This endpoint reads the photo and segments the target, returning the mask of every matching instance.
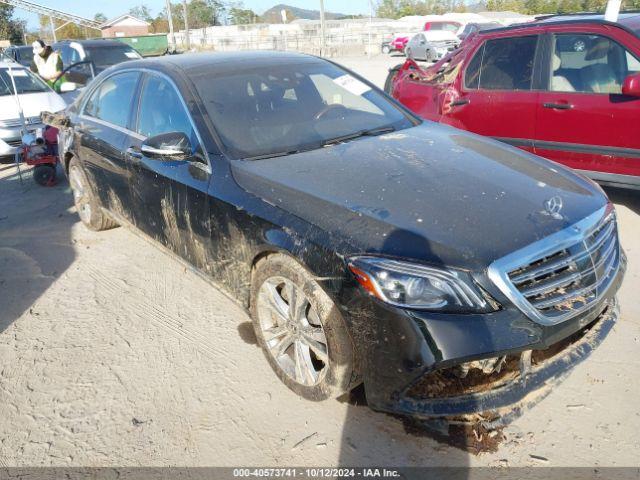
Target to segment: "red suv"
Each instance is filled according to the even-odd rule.
[[[422,117],[491,137],[577,169],[599,182],[616,186],[640,188],[640,13],[622,13],[617,23],[608,22],[598,15],[554,16],[532,23],[480,32],[464,42],[459,49],[429,68],[423,70],[411,60],[391,71],[386,87],[395,98]]]

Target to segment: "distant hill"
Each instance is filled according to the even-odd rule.
[[[320,14],[319,10],[312,10],[295,7],[283,4],[278,4],[264,12],[261,16],[263,22],[270,23],[282,23],[281,10],[287,10],[288,14],[288,21],[299,19],[320,20]],[[325,11],[325,17],[327,20],[348,18],[352,16],[337,13],[334,13]]]

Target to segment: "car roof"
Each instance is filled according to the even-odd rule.
[[[128,47],[128,45],[123,42],[117,40],[105,39],[75,40],[77,39],[66,39],[54,43],[52,46],[56,47],[55,46],[72,43],[77,43],[85,47],[90,47],[111,46],[113,47],[117,46],[121,46]]]
[[[605,21],[603,13],[578,13],[576,14],[550,15],[551,16],[540,17],[536,23],[542,23],[586,21],[590,22],[595,21]],[[620,12],[617,22],[623,24],[623,25],[627,23],[632,19],[636,18],[640,18],[640,12]]]
[[[620,13],[617,22],[605,21],[603,13],[586,13],[564,14],[540,16],[533,22],[515,24],[499,28],[479,32],[480,35],[488,35],[500,31],[522,30],[548,24],[561,25],[565,24],[588,23],[594,23],[610,25],[619,27],[629,31],[638,37],[638,33],[634,31],[640,23],[640,11],[625,11]]]
[[[151,68],[164,69],[172,67],[177,68],[187,73],[207,67],[215,66],[216,72],[222,74],[230,73],[241,68],[245,68],[249,65],[260,66],[266,66],[281,63],[292,63],[325,62],[326,60],[310,55],[292,52],[270,51],[238,51],[234,52],[220,52],[192,53],[176,55],[169,55],[125,62],[112,67],[116,69],[145,68]]]

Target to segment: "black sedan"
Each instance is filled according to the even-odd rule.
[[[121,224],[131,226],[231,294],[250,311],[258,339],[276,375],[292,390],[313,401],[336,397],[363,383],[371,408],[426,417],[497,411],[533,399],[532,391],[543,393],[598,344],[618,318],[615,298],[626,264],[618,239],[615,212],[603,192],[589,180],[551,162],[479,136],[418,119],[364,79],[325,59],[290,53],[264,52],[186,55],[128,62],[108,69],[97,77],[64,114],[47,116],[60,130],[60,149],[80,218],[90,229],[101,230]]]

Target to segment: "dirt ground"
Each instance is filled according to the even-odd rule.
[[[629,270],[620,294],[622,318],[603,345],[544,400],[504,430],[506,439],[496,452],[474,456],[406,429],[400,420],[345,401],[308,402],[294,395],[276,379],[255,342],[247,314],[226,296],[124,227],[97,234],[84,228],[77,219],[66,180],[51,188],[38,187],[29,177],[21,184],[14,166],[0,164],[0,466],[105,466],[109,465],[238,466],[332,465],[443,466],[638,466],[640,419],[638,369],[640,365],[640,193],[607,190],[617,207],[623,245],[629,257]],[[377,57],[343,62],[381,85],[392,59]]]

